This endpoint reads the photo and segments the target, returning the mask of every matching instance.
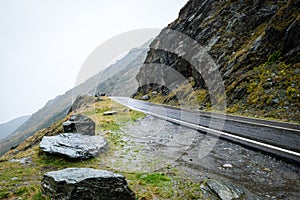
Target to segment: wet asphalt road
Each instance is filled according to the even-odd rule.
[[[168,172],[170,166],[178,169],[185,174],[183,176],[189,177],[200,183],[208,179],[228,180],[244,189],[245,195],[242,199],[257,200],[275,200],[279,199],[290,200],[298,200],[300,196],[300,164],[293,162],[289,162],[240,145],[205,134],[193,129],[175,124],[163,119],[149,115],[124,128],[124,137],[127,138],[129,151],[117,152],[115,158],[119,158],[116,162],[121,163],[120,169],[131,171],[133,170],[149,172],[158,171],[164,171]],[[114,100],[122,104],[145,111],[167,116],[173,116],[201,124],[211,124],[209,117],[200,117],[208,113],[199,113],[194,111],[188,112],[181,112],[177,108],[172,109],[160,106],[147,102],[138,101],[128,98],[120,98],[113,97]],[[250,119],[250,123],[234,126],[238,122],[230,123],[231,119],[225,119],[224,128],[250,131],[255,128],[248,127],[254,122],[267,123],[267,125],[280,125],[280,123]],[[294,129],[298,127],[283,123],[284,127],[290,129]],[[219,199],[212,196],[203,196],[204,199]],[[267,127],[262,128],[258,126],[256,131],[268,129]],[[241,121],[247,120],[242,117],[238,118]],[[117,110],[120,112],[126,112],[126,110]],[[114,162],[111,167],[117,166]],[[134,151],[137,146],[139,151]],[[117,104],[114,108],[118,108]],[[220,119],[216,120],[220,123]],[[285,130],[288,132],[293,130]],[[295,142],[298,144],[299,140]]]
[[[269,144],[299,153],[300,153],[300,125],[296,124],[286,123],[250,118],[240,117],[230,115],[226,115],[182,109],[174,108],[167,106],[163,106],[143,101],[136,100],[125,97],[110,97],[114,100],[120,103],[147,113],[149,112],[179,120],[206,127],[240,136],[264,143]],[[300,159],[297,155],[296,160],[300,161]]]

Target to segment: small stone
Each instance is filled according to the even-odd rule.
[[[272,171],[268,168],[264,168],[263,171],[267,172],[271,172]]]
[[[280,102],[278,98],[273,99],[271,100],[271,104],[275,105],[273,104],[279,104],[279,102]]]
[[[103,115],[107,116],[108,115],[113,115],[117,114],[117,111],[105,111],[107,112],[103,112]]]
[[[117,200],[134,200],[135,196],[134,192],[130,190],[124,176],[119,174],[104,170],[97,170],[89,168],[68,168],[62,170],[49,172],[44,175],[41,184],[43,193],[47,196],[54,200],[63,199],[80,199]]]
[[[225,200],[239,199],[244,193],[244,191],[240,188],[234,184],[228,181],[222,180],[207,180],[206,185],[207,183],[208,188],[216,194],[217,194],[220,199]]]
[[[18,159],[12,159],[8,161],[13,162],[18,162],[22,164],[27,164],[31,162],[30,158],[26,157]]]
[[[227,164],[223,164],[223,168],[232,168],[234,167],[230,164],[226,163]]]
[[[18,177],[14,177],[9,180],[15,181],[13,180],[18,180]]]
[[[149,100],[150,98],[150,96],[149,95],[145,95],[140,98],[142,100]]]

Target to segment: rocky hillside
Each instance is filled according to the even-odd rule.
[[[137,82],[136,81],[133,77],[138,73],[145,59],[149,48],[140,49],[142,48],[139,48],[131,50],[131,53],[135,55],[135,59],[130,63],[123,66],[127,66],[125,68],[120,71],[120,72],[115,74],[111,77],[106,80],[106,81],[99,84],[98,85],[96,89],[96,90],[99,94],[100,92],[105,93],[110,96],[131,96],[136,90],[138,86]]]
[[[300,117],[299,109],[300,105],[300,59],[299,55],[300,45],[300,0],[275,1],[253,0],[220,0],[216,1],[210,0],[190,0],[181,10],[177,19],[165,28],[175,30],[188,36],[194,40],[206,50],[216,64],[218,70],[224,82],[227,106],[226,112],[261,117],[265,117],[300,122]],[[148,64],[162,64],[168,66],[182,74],[193,87],[193,94],[187,93],[183,95],[187,102],[193,102],[195,108],[210,108],[210,99],[207,88],[207,83],[195,71],[195,67],[181,56],[161,49],[166,41],[162,39],[164,32],[162,32],[152,43],[143,67],[137,76],[140,86],[137,95],[148,94],[155,90],[161,94],[157,101],[178,104],[178,98],[187,87],[180,85],[172,92],[161,85],[149,83],[145,85],[146,80],[152,72]],[[171,39],[168,43],[175,43]],[[194,45],[189,49],[196,49]],[[197,51],[192,53],[197,55]]]
[[[42,108],[31,116],[27,121],[14,132],[13,136],[0,140],[0,156],[11,148],[19,144],[38,130],[48,127],[53,123],[65,117],[69,110],[75,97],[79,95],[99,93],[105,92],[109,94],[115,93],[130,96],[133,92],[133,90],[124,90],[125,86],[131,86],[125,81],[129,80],[125,77],[132,77],[131,73],[137,73],[146,56],[148,49],[149,42],[139,48],[133,49],[127,54],[124,57],[89,79],[85,82],[50,101]],[[122,85],[124,87],[114,86],[114,80],[118,80],[118,85]],[[123,91],[127,91],[126,95]]]

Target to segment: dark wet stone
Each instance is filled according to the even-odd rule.
[[[105,93],[98,93],[94,95],[96,96],[95,97],[107,96],[106,95]]]
[[[127,182],[124,176],[119,174],[104,170],[97,170],[89,168],[68,168],[58,171],[54,171],[44,174],[41,185],[42,185],[42,190],[44,194],[55,200],[67,199],[94,200],[135,200],[135,195],[128,187]]]
[[[40,144],[40,149],[44,152],[48,154],[56,155],[68,158],[74,160],[85,160],[96,156],[100,153],[104,152],[108,148],[108,144],[104,138],[100,136],[91,136],[74,133],[66,133],[55,136],[44,136]]]
[[[217,194],[218,197],[223,200],[228,200],[237,199],[241,198],[244,193],[244,191],[240,188],[232,183],[228,181],[222,180],[207,180],[206,184],[209,189],[216,194]]]
[[[79,114],[77,115],[72,115],[69,120],[63,123],[64,132],[67,133],[78,133],[86,135],[95,135],[95,123],[89,118],[85,116]]]

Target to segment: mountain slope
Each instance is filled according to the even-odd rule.
[[[135,57],[137,57],[131,61],[133,62],[128,63],[125,68],[123,68],[120,72],[109,78],[106,81],[99,84],[98,85],[96,89],[98,93],[103,92],[110,96],[131,96],[136,90],[138,86],[136,81],[134,77],[139,71],[145,59],[147,54],[148,48],[140,48],[138,49],[134,49],[130,52],[135,52]]]
[[[26,115],[28,116],[22,116],[5,123],[1,124],[0,125],[0,140],[8,136],[12,133],[28,119],[29,119],[30,115]]]
[[[112,90],[117,93],[121,92],[122,88],[117,89],[113,87],[107,88],[107,87],[112,85],[105,82],[110,79],[109,83],[114,80],[111,77],[115,76],[115,78],[122,77],[124,72],[130,71],[130,67],[137,67],[137,65],[129,65],[132,63],[143,63],[146,56],[148,49],[144,46],[148,46],[149,42],[145,43],[147,44],[139,48],[133,49],[126,55],[124,57],[89,79],[85,82],[61,95],[50,101],[42,108],[31,116],[27,121],[14,132],[13,137],[5,138],[0,147],[0,155],[4,154],[7,151],[12,147],[17,145],[37,131],[43,128],[49,127],[53,123],[65,117],[69,110],[72,104],[73,98],[79,95],[88,94],[93,94],[96,92],[103,92],[111,93]],[[121,80],[120,84],[123,85]],[[129,95],[133,94],[131,92]],[[97,90],[95,89],[100,88]]]
[[[254,116],[269,117],[283,120],[300,121],[300,83],[299,79],[300,73],[299,53],[300,47],[300,1],[265,1],[261,0],[255,1],[251,0],[233,1],[190,0],[181,10],[177,19],[166,27],[170,30],[175,30],[188,36],[205,48],[213,60],[224,81],[228,112]],[[195,71],[195,67],[181,57],[169,52],[159,49],[165,41],[162,32],[152,43],[145,64],[136,77],[140,84],[138,95],[149,93],[154,90],[158,90],[163,96],[161,101],[168,103],[175,101],[180,94],[184,93],[185,87],[182,85],[183,91],[176,90],[172,93],[165,94],[164,87],[153,84],[143,84],[152,72],[148,64],[164,64],[179,72],[189,81],[195,91],[194,95],[185,94],[186,101],[193,101],[202,107],[210,108],[210,98],[207,89],[207,84]],[[191,45],[190,50],[196,47]],[[209,69],[205,69],[209,75]]]

